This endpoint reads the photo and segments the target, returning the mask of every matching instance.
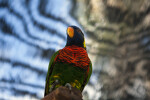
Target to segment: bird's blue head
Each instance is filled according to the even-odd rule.
[[[76,26],[69,26],[67,29],[67,41],[66,46],[70,46],[73,45],[77,46],[82,47],[85,49],[86,49],[85,41],[83,32],[80,30],[81,29]]]

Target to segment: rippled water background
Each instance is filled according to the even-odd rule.
[[[80,26],[76,20],[70,15],[70,13],[72,6],[72,0],[0,0],[0,99],[15,99],[13,100],[19,99],[23,100],[24,99],[39,99],[43,97],[45,84],[45,80],[48,64],[51,56],[55,51],[64,47],[66,42],[66,30],[67,26],[71,25],[75,25]]]

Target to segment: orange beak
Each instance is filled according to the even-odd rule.
[[[73,39],[74,33],[74,29],[72,27],[68,27],[67,29],[67,33],[71,39],[72,37]]]

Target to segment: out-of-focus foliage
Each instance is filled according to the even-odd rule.
[[[74,0],[75,4],[75,8],[73,14],[83,26],[87,34],[90,41],[88,41],[90,55],[91,54],[97,55],[94,61],[94,66],[96,66],[95,71],[100,67],[99,78],[99,83],[102,87],[96,92],[101,92],[101,100],[149,100],[150,98],[150,40],[150,0]]]

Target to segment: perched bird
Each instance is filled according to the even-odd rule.
[[[74,26],[69,26],[67,29],[67,41],[66,46],[62,49],[54,53],[50,61],[49,65],[46,79],[45,92],[45,96],[49,93],[54,90],[60,86],[67,86],[70,90],[72,86],[78,89],[82,92],[85,86],[88,82],[92,72],[92,64],[90,60],[86,51],[86,47],[84,38],[84,34],[82,32],[78,27]]]

